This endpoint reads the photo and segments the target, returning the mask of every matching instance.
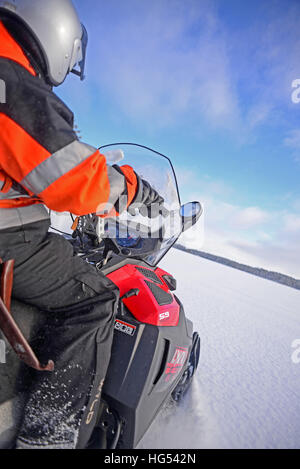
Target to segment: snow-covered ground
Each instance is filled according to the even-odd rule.
[[[202,343],[200,365],[190,393],[179,408],[167,408],[156,420],[140,443],[139,448],[182,448],[300,448],[300,291],[179,251],[172,250],[160,265],[175,276],[178,282],[177,294],[185,306],[186,314],[194,323],[194,328],[199,331]]]

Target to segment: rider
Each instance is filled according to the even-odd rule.
[[[72,247],[63,237],[48,232],[50,224],[48,212],[45,207],[60,212],[68,211],[77,215],[115,213],[121,212],[119,200],[121,196],[126,202],[122,209],[127,209],[134,203],[142,203],[146,206],[162,201],[158,194],[128,166],[109,166],[104,156],[95,148],[79,141],[73,129],[73,114],[53,92],[53,87],[61,85],[71,71],[83,79],[87,41],[87,32],[80,22],[71,0],[24,0],[0,1],[0,245],[0,259],[15,259],[14,297],[47,312],[47,325],[43,330],[40,358],[46,363],[50,357],[55,363],[55,372],[37,373],[33,381],[17,443],[17,448],[84,448],[92,432],[100,396],[110,357],[114,318],[119,298],[119,291],[113,283],[93,267],[74,255]]]

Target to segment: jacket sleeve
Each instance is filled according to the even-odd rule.
[[[108,213],[122,195],[127,195],[127,207],[131,203],[137,190],[137,179],[132,168],[126,166],[120,171],[106,163],[106,158],[97,149],[78,140],[77,136],[73,129],[73,114],[42,80],[32,76],[20,66],[11,62],[7,66],[7,104],[0,114],[0,124],[1,130],[0,143],[1,167],[4,172],[27,190],[29,194],[36,197],[48,207],[53,210],[61,212],[68,211],[77,215],[84,215],[90,213]]]

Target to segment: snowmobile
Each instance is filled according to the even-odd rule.
[[[97,423],[88,445],[92,449],[135,449],[163,406],[171,400],[177,403],[183,398],[190,386],[199,361],[200,351],[200,338],[198,332],[194,331],[192,322],[186,317],[183,306],[176,295],[176,279],[157,265],[175,244],[182,233],[196,224],[202,213],[202,207],[199,201],[181,205],[177,180],[171,160],[160,153],[144,146],[128,143],[119,143],[99,148],[111,165],[124,159],[164,197],[164,207],[158,215],[151,218],[137,208],[116,218],[103,218],[93,214],[76,218],[71,214],[51,214],[53,230],[59,232],[69,240],[77,254],[100,270],[120,288],[120,303],[114,326],[114,337],[110,365],[103,389]],[[26,372],[29,366],[39,370],[53,369],[53,362],[43,367],[39,362],[29,344],[42,327],[43,314],[13,300],[11,307],[14,315],[10,318],[18,336],[19,349],[14,348],[8,331],[3,327],[0,336],[2,347],[2,365],[0,356],[0,449],[13,447],[21,417],[23,404],[26,393]]]

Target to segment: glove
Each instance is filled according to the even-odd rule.
[[[142,216],[152,218],[156,218],[161,212],[162,214],[164,200],[158,193],[148,182],[141,178],[136,174],[137,179],[138,183],[138,187],[136,195],[132,202],[128,208],[128,212],[133,215],[136,214],[136,209],[138,209]]]
[[[117,165],[113,165],[113,168],[125,178],[125,189],[116,202],[114,208],[117,215],[122,213],[125,209],[132,215],[136,215],[136,210],[139,210],[142,216],[153,218],[157,217],[161,213],[164,217],[167,211],[163,206],[164,200],[151,185],[136,174],[130,166],[124,166],[120,167]]]

